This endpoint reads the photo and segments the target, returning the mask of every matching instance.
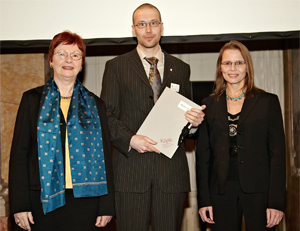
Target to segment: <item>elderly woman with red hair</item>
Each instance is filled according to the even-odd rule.
[[[11,151],[9,177],[10,212],[13,214],[15,223],[14,230],[63,231],[99,230],[99,227],[104,227],[111,219],[115,215],[113,179],[108,128],[106,116],[106,109],[103,101],[83,86],[76,77],[81,70],[84,63],[86,47],[83,39],[76,34],[68,32],[63,32],[54,36],[49,48],[48,60],[53,71],[53,77],[49,78],[45,85],[30,90],[24,93],[18,111]]]

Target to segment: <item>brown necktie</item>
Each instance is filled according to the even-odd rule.
[[[153,58],[145,58],[145,59],[150,65],[149,80],[150,84],[152,87],[154,94],[154,102],[156,102],[159,96],[161,85],[161,80],[159,72],[157,68],[158,59],[155,57],[151,57]]]

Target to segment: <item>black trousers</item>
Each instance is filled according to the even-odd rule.
[[[181,227],[183,212],[183,207],[186,194],[185,192],[179,193],[164,193],[153,183],[151,187],[146,193],[122,192],[116,192],[116,223],[118,231],[149,231],[150,223],[152,231],[180,231]]]
[[[213,218],[215,223],[212,227],[214,231],[240,231],[242,223],[242,216],[244,215],[246,231],[271,231],[275,230],[275,227],[271,228],[266,228],[267,222],[266,213],[268,197],[268,192],[256,193],[249,194],[242,191],[240,185],[238,181],[227,181],[226,186],[225,193],[221,195],[219,194],[211,194],[212,203],[213,207]]]

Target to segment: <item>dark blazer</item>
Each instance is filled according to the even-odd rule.
[[[37,143],[37,124],[40,106],[40,102],[43,86],[30,90],[24,93],[20,104],[16,120],[14,134],[12,143],[9,167],[9,186],[10,208],[11,214],[27,211],[31,211],[30,198],[29,194],[30,190],[41,190],[40,182]],[[108,128],[106,114],[106,108],[104,103],[101,99],[94,95],[99,113],[102,131],[107,179],[108,195],[106,195],[99,197],[99,206],[98,215],[115,215],[114,199],[113,175],[112,168],[111,153]],[[66,124],[61,111],[61,120],[60,124],[62,148],[63,152],[65,151],[65,138]]]
[[[104,73],[101,97],[105,102],[107,106],[107,114],[111,137],[111,141],[114,147],[113,158],[115,185],[115,190],[125,192],[146,192],[150,187],[153,177],[152,173],[156,172],[159,188],[165,192],[186,192],[190,190],[189,175],[188,166],[184,146],[179,147],[171,160],[166,156],[154,153],[147,153],[141,154],[132,148],[129,152],[129,147],[131,138],[137,131],[147,116],[154,105],[153,96],[153,91],[140,58],[136,49],[126,54],[122,55],[107,62]],[[174,57],[164,52],[165,59],[163,80],[161,89],[161,93],[167,85],[169,88],[172,82],[180,85],[180,89],[179,93],[190,98],[191,91],[189,79],[190,73],[190,69],[189,65]]]
[[[237,127],[238,162],[239,179],[242,190],[247,193],[268,192],[269,195],[267,207],[283,211],[284,205],[286,179],[285,160],[285,140],[281,110],[279,101],[277,96],[273,94],[262,92],[251,98],[246,98],[243,105]],[[215,194],[223,194],[225,189],[229,164],[229,128],[226,99],[224,92],[217,101],[211,96],[202,101],[206,105],[204,122],[200,125],[198,134],[196,161],[196,166],[199,208],[207,206],[211,206],[210,193]]]

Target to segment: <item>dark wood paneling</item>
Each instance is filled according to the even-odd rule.
[[[299,136],[300,104],[299,106],[300,98],[300,75],[299,64],[300,49],[298,48],[284,50],[284,81],[285,103],[285,107],[284,111],[285,117],[285,126],[287,153],[286,159],[287,161],[287,182],[286,205],[285,214],[286,230],[300,230],[300,212],[299,214],[300,206],[299,200],[300,190],[300,159],[299,142],[300,138]]]

